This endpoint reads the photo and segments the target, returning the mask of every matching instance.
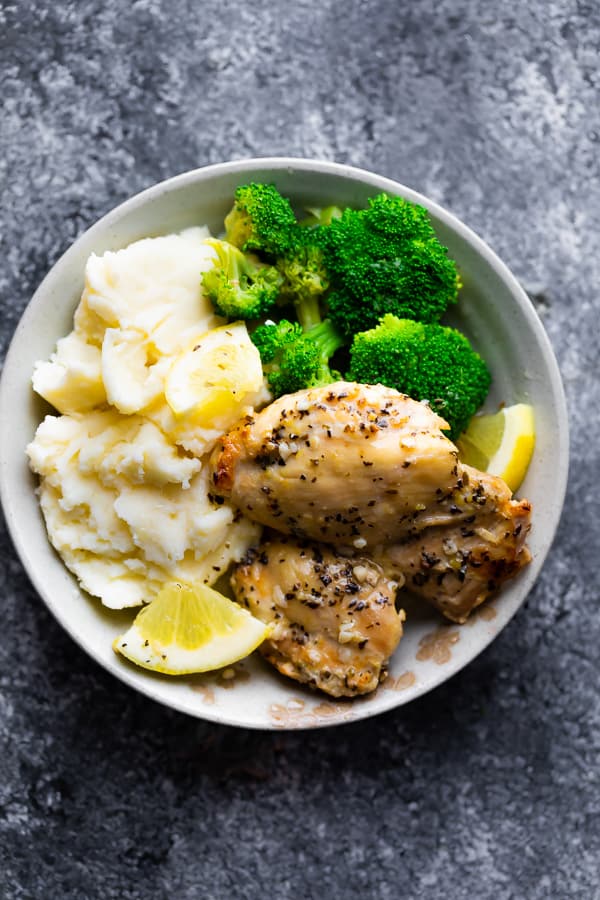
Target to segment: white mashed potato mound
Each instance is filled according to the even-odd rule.
[[[124,413],[137,412],[160,400],[164,378],[172,357],[194,342],[198,337],[222,323],[201,288],[201,274],[213,266],[216,251],[205,241],[209,231],[204,228],[190,228],[178,234],[140,240],[119,251],[90,256],[86,266],[84,291],[74,316],[75,330],[57,343],[57,349],[49,361],[37,362],[33,376],[33,388],[63,414],[86,411],[106,401]]]
[[[259,528],[226,503],[211,502],[206,460],[218,435],[268,397],[257,378],[236,387],[236,401],[228,410],[229,421],[219,421],[219,428],[173,413],[165,399],[165,379],[179,355],[192,352],[198,339],[222,324],[201,289],[201,273],[213,266],[214,250],[205,241],[207,229],[191,228],[179,234],[141,240],[120,251],[90,257],[86,269],[85,288],[75,315],[75,330],[60,341],[50,361],[37,363],[33,377],[33,388],[63,415],[45,417],[27,450],[32,470],[40,476],[40,500],[50,540],[85,590],[113,609],[134,606],[150,601],[167,580],[212,583],[259,538]],[[226,331],[226,340],[251,344],[244,325]]]

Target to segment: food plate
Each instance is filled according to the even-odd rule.
[[[22,318],[9,349],[0,383],[0,494],[10,534],[31,581],[57,620],[91,657],[124,682],[165,705],[197,717],[237,726],[266,729],[319,727],[358,720],[409,702],[445,681],[481,652],[519,609],[537,576],[553,540],[563,504],[568,466],[568,427],[565,401],[558,368],[548,339],[529,299],[509,271],[484,242],[447,211],[401,184],[362,170],[326,162],[299,159],[271,158],[225,163],[191,171],[154,186],[122,204],[89,229],[57,262],[37,291]],[[537,441],[533,461],[519,493],[533,502],[533,528],[528,542],[534,560],[492,600],[483,606],[462,626],[445,623],[437,612],[418,604],[410,607],[404,636],[391,662],[389,678],[369,698],[333,701],[282,678],[256,655],[222,672],[173,679],[137,669],[115,655],[110,644],[131,622],[132,610],[116,613],[103,609],[98,601],[82,593],[48,541],[25,451],[48,407],[32,393],[31,375],[36,360],[49,358],[57,339],[71,331],[73,312],[81,295],[85,263],[90,253],[119,249],[140,238],[170,233],[197,224],[206,224],[218,235],[236,187],[250,181],[271,182],[299,208],[319,205],[364,206],[368,198],[383,190],[427,206],[438,235],[458,264],[464,286],[451,322],[463,330],[486,359],[495,379],[485,408],[495,411],[500,403],[530,402],[535,410]]]

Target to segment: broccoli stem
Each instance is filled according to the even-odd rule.
[[[311,297],[299,299],[294,302],[295,311],[299,322],[304,332],[306,332],[321,324],[322,320],[318,298],[313,296]]]
[[[317,347],[320,359],[320,379],[327,384],[330,380],[331,371],[329,365],[329,361],[332,355],[344,344],[344,340],[331,321],[325,320],[309,329],[305,334]]]

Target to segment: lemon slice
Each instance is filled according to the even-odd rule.
[[[460,457],[464,463],[502,478],[513,492],[517,490],[524,478],[532,456],[535,443],[535,430],[533,410],[530,405],[521,403],[501,409],[497,414],[474,416],[467,429],[457,440]]]
[[[208,586],[171,583],[165,586],[151,603],[140,611],[129,630],[113,641],[113,649],[138,665],[156,672],[173,675],[210,671],[229,665],[248,655],[260,645],[270,632],[270,627],[252,616],[249,612]]]
[[[194,345],[176,357],[167,375],[165,383],[165,395],[169,406],[177,417],[192,416],[196,424],[210,426],[216,418],[236,416],[242,408],[246,396],[256,392],[262,385],[262,367],[258,351],[250,339],[244,323],[234,323],[208,332],[198,338]]]

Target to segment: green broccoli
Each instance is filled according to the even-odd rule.
[[[289,202],[272,185],[251,183],[237,188],[234,206],[225,221],[227,239],[238,248],[233,262],[221,258],[221,272],[207,273],[203,280],[218,312],[237,318],[262,318],[275,306],[293,306],[297,322],[283,321],[260,324],[251,337],[259,350],[268,382],[275,396],[334,381],[338,376],[328,365],[334,353],[353,339],[349,377],[360,382],[380,382],[427,401],[448,421],[452,436],[457,436],[486,395],[491,378],[485,364],[459,332],[435,324],[450,304],[456,301],[460,282],[455,264],[437,238],[425,207],[383,193],[371,199],[367,209],[342,211],[336,207],[310,210],[310,218],[299,224]],[[243,257],[242,251],[254,251],[268,266]]]
[[[314,229],[314,240],[323,250],[325,266],[330,279],[331,291],[327,298],[329,316],[347,337],[373,327],[387,313],[428,323],[437,321],[449,305],[457,300],[459,281],[455,262],[447,256],[447,250],[437,239],[426,209],[401,198],[380,194],[369,201],[369,208],[361,210],[346,209],[340,218],[332,218],[329,226]]]
[[[259,351],[265,374],[274,398],[303,389],[332,383],[340,378],[339,374],[329,368],[329,359],[342,344],[342,339],[330,321],[324,321],[305,332],[298,323],[282,320],[277,323],[269,322],[258,326],[251,335],[251,339]]]
[[[276,266],[283,279],[280,297],[282,304],[293,302],[298,320],[305,331],[321,322],[321,300],[329,285],[328,275],[324,265],[322,250],[311,241],[311,231],[298,227],[295,239],[291,242],[285,254],[276,261]]]
[[[437,324],[425,324],[389,315],[384,316],[378,326],[355,336],[350,352],[350,367],[347,378],[358,382],[374,384],[379,383],[392,387],[415,399],[429,401],[431,408],[448,422],[451,438],[455,439],[464,430],[472,416],[485,400],[492,379],[485,362],[472,348],[467,338],[455,329]]]
[[[236,190],[234,207],[225,219],[227,240],[244,251],[252,250],[277,268],[280,274],[280,305],[294,304],[299,321],[305,331],[321,321],[320,299],[329,286],[321,248],[316,244],[311,229],[301,227],[297,222],[288,200],[281,195],[273,185],[251,183],[240,187]]]
[[[285,254],[289,247],[292,236],[298,226],[294,213],[288,200],[281,195],[273,185],[251,183],[237,188],[233,207],[225,219],[226,239],[237,247],[244,251],[253,250],[263,255],[270,261]]]
[[[257,319],[262,317],[276,304],[283,279],[274,267],[263,264],[249,255],[243,253],[236,247],[224,241],[211,240],[207,241],[217,252],[218,261],[214,268],[204,273],[202,277],[202,284],[217,313],[228,318],[239,319]]]

